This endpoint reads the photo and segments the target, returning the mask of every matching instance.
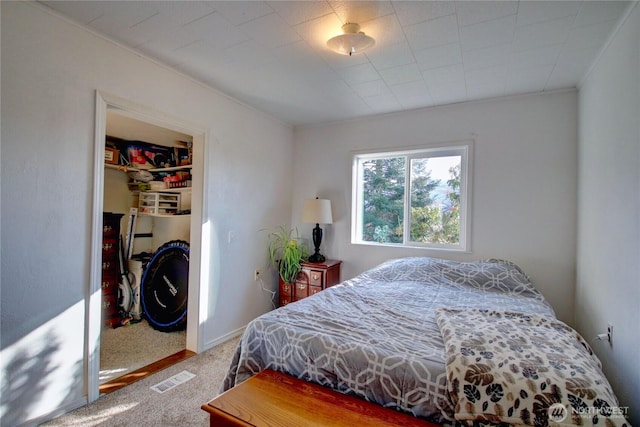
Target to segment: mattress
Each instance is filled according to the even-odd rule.
[[[511,262],[500,260],[461,262],[431,258],[413,257],[388,261],[351,279],[312,296],[270,312],[252,321],[247,327],[239,343],[221,390],[225,391],[267,368],[293,375],[375,403],[441,424],[453,424],[454,408],[447,391],[444,343],[435,318],[436,309],[443,308],[509,310],[513,312],[529,313],[556,318],[552,308],[519,267]]]

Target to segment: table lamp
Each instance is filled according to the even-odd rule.
[[[312,236],[315,249],[313,254],[309,258],[309,262],[314,263],[320,263],[325,261],[325,257],[320,252],[320,248],[323,232],[319,225],[320,224],[332,224],[331,202],[327,199],[320,199],[316,197],[315,199],[308,199],[304,200],[302,216],[302,221],[305,223],[315,223],[316,225],[312,232]]]

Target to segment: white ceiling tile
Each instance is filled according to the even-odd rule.
[[[577,64],[578,66],[585,65],[591,65],[587,63],[594,60],[600,48],[601,47],[591,47],[579,49],[568,49],[564,46],[557,61],[557,65],[561,66],[573,64]]]
[[[579,50],[587,48],[598,47],[602,46],[603,41],[605,41],[613,29],[616,21],[606,21],[595,24],[576,27],[571,30],[565,45],[565,49],[575,50]]]
[[[357,0],[355,1],[329,0],[329,3],[333,10],[342,22],[345,23],[349,22],[361,24],[381,16],[389,15],[395,13],[390,1],[375,1]]]
[[[573,17],[568,17],[520,27],[517,27],[513,45],[513,50],[526,50],[544,46],[556,44],[565,42],[568,36]]]
[[[569,88],[577,86],[577,82],[582,74],[582,70],[579,69],[579,64],[562,67],[556,67],[552,72],[545,87],[545,90],[552,90]]]
[[[152,39],[137,47],[144,52],[162,54],[166,56],[171,54],[171,51],[188,45],[200,39],[200,35],[194,34],[181,26],[179,27],[167,28],[167,30],[157,35]]]
[[[109,31],[116,29],[128,28],[160,12],[155,3],[137,2],[104,2],[103,13],[97,18],[91,21],[91,25],[96,28]]]
[[[315,85],[325,82],[336,81],[342,82],[340,76],[323,60],[321,56],[315,54],[303,40],[292,44],[285,45],[273,50],[277,60],[282,66],[302,76],[307,81]]]
[[[505,92],[504,83],[500,85],[477,86],[473,85],[471,86],[467,85],[467,100],[475,100],[486,99],[504,96]]]
[[[204,40],[198,40],[174,50],[174,56],[178,62],[185,64],[187,66],[192,63],[197,63],[201,60],[205,60],[208,58],[214,58],[223,64],[230,61],[230,59],[222,49],[213,46]]]
[[[442,105],[443,104],[462,102],[466,100],[467,98],[466,86],[464,80],[454,80],[456,81],[443,82],[434,86],[428,85],[429,92],[434,103]]]
[[[461,44],[464,51],[484,48],[513,42],[516,18],[515,15],[471,25],[465,26],[461,28]]]
[[[575,87],[593,61],[599,49],[597,48],[586,48],[588,49],[574,50],[567,52],[559,58],[557,63],[552,72],[545,90],[567,87]]]
[[[333,81],[320,82],[315,85],[319,90],[323,97],[335,103],[340,102],[340,98],[344,97],[345,94],[349,96],[345,97],[348,98],[352,103],[354,99],[361,99],[353,90],[353,89],[342,80],[331,80]]]
[[[540,1],[520,1],[518,10],[517,25],[520,26],[533,24],[565,17],[572,17],[576,16],[581,6],[581,1],[550,1],[546,2]]]
[[[325,15],[333,13],[333,10],[327,1],[272,1],[268,3],[288,24],[292,26],[321,17]]]
[[[426,85],[422,79],[418,81],[415,81],[392,86],[390,88],[399,103],[405,108],[419,108],[432,105],[433,101]]]
[[[380,76],[370,63],[365,63],[337,70],[338,73],[345,82],[349,85],[354,85],[362,83],[376,80],[380,79]]]
[[[191,0],[189,1],[179,2],[173,1],[159,1],[155,2],[159,12],[171,20],[178,25],[184,25],[209,14],[215,11],[215,6],[216,2],[208,1],[197,1]]]
[[[590,25],[613,20],[617,21],[624,12],[629,6],[630,2],[624,1],[583,1],[579,12],[573,24],[575,26]]]
[[[42,3],[49,7],[82,24],[88,24],[103,14],[103,7],[97,2],[60,1],[42,1]]]
[[[463,59],[465,70],[471,70],[490,67],[496,65],[507,64],[510,58],[511,52],[511,44],[504,44],[502,45],[494,46],[487,48],[468,51],[463,52]]]
[[[136,48],[148,42],[152,39],[151,36],[141,31],[139,31],[134,27],[130,28],[124,28],[119,30],[115,36],[114,39],[120,42],[125,45]]]
[[[237,27],[232,24],[223,16],[218,11],[210,14],[193,21],[185,26],[186,29],[200,36],[214,46],[224,48],[238,44],[249,39],[247,35]]]
[[[455,14],[455,4],[451,1],[395,1],[392,3],[399,20],[403,26],[407,26],[449,15]]]
[[[382,70],[403,65],[415,63],[415,59],[413,53],[406,42],[390,46],[386,49],[373,49],[370,51],[365,52],[365,54],[374,67],[378,70]]]
[[[172,66],[179,70],[200,80],[226,93],[235,93],[239,92],[235,88],[244,74],[244,70],[233,75],[233,79],[229,79],[227,74],[233,70],[230,64],[230,59],[225,56],[223,52],[202,40],[200,40],[172,52],[172,60],[173,58]],[[225,88],[224,81],[230,86]],[[227,83],[230,81],[234,83]]]
[[[359,96],[349,88],[338,92],[325,92],[323,96],[327,96],[330,102],[331,109],[330,110],[334,120],[344,120],[345,118],[365,115],[374,113],[369,105]]]
[[[502,65],[478,70],[469,71],[464,75],[468,90],[474,87],[487,87],[500,88],[504,91],[505,83],[505,78],[507,74],[507,66]]]
[[[232,23],[236,25],[239,25],[275,12],[266,2],[253,0],[251,1],[237,1],[233,2],[229,1],[219,1],[215,2],[215,8]]]
[[[225,55],[229,58],[240,68],[247,69],[251,69],[274,61],[275,57],[270,50],[264,48],[254,40],[249,40],[225,49],[224,48]]]
[[[403,65],[378,71],[384,81],[389,85],[396,85],[416,81],[423,81],[423,77],[416,63]]]
[[[375,19],[371,20],[361,25],[361,31],[375,39],[375,44],[372,50],[395,45],[406,42],[405,34],[396,16],[394,15],[388,15]]]
[[[509,73],[506,80],[506,92],[512,94],[517,94],[538,92],[544,90],[550,75],[554,67],[553,65],[545,65],[547,66],[524,69],[520,69]]]
[[[165,15],[158,13],[132,26],[131,28],[138,32],[146,35],[149,40],[160,36],[164,33],[172,29],[180,27],[178,25]]]
[[[417,51],[440,45],[450,44],[458,41],[459,37],[458,25],[455,16],[452,15],[443,17],[405,27],[405,33],[408,41],[412,48]]]
[[[269,48],[274,48],[299,41],[301,38],[296,31],[286,24],[284,20],[276,13],[271,14],[258,18],[240,26],[239,28],[255,41]]]
[[[421,70],[423,70],[457,64],[462,62],[462,57],[461,48],[459,43],[451,43],[453,44],[448,44],[425,49],[415,52],[415,58]]]
[[[384,81],[380,80],[371,81],[359,84],[351,85],[351,87],[358,95],[362,97],[381,96],[389,96],[390,93],[388,88]]]
[[[562,47],[562,45],[557,45],[547,46],[524,51],[515,52],[511,55],[509,63],[511,69],[520,69],[538,67],[555,64]]]
[[[321,51],[329,51],[326,43],[329,38],[343,33],[341,27],[343,25],[335,14],[331,13],[330,14],[311,20],[306,21],[293,27],[298,34],[314,49]]]
[[[365,97],[363,99],[366,104],[373,110],[375,114],[380,114],[398,111],[401,110],[401,106],[395,98],[391,94],[386,96],[382,95],[377,96]]]
[[[511,1],[457,1],[455,2],[459,25],[464,26],[475,24],[515,15],[518,10],[518,4],[523,2]]]
[[[449,66],[426,70],[422,72],[425,81],[430,90],[437,85],[453,81],[460,81],[464,82],[464,69],[461,63]]]

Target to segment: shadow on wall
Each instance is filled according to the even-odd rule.
[[[56,355],[60,350],[60,343],[54,331],[46,335],[52,339],[46,341],[41,349],[34,355],[22,350],[13,355],[10,361],[5,361],[3,375],[4,379],[1,392],[0,409],[0,425],[9,427],[19,425],[32,418],[32,414],[36,412],[35,408],[51,398],[44,395],[50,379],[56,377],[55,371],[58,367],[54,359]],[[82,363],[78,362],[73,370],[74,376],[66,382],[67,397],[61,398],[59,406],[63,406],[72,400],[75,391],[82,386]]]

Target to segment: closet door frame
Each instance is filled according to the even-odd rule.
[[[102,223],[104,188],[104,164],[107,111],[111,109],[138,120],[193,136],[192,193],[190,232],[189,287],[187,309],[186,349],[198,353],[203,351],[203,333],[202,329],[207,317],[208,294],[207,286],[200,286],[209,278],[208,263],[201,260],[208,259],[211,252],[211,243],[209,239],[208,224],[206,212],[206,192],[204,188],[207,172],[204,166],[208,153],[209,131],[204,127],[163,113],[116,96],[96,91],[96,102],[94,180],[91,257],[91,278],[86,299],[86,343],[85,354],[88,401],[93,402],[99,397],[100,337],[102,328],[101,313],[101,291]]]

